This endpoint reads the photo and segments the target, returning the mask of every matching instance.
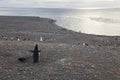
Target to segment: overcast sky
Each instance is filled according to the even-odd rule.
[[[28,7],[32,8],[30,7],[42,8],[40,7],[45,8],[43,7],[47,8],[45,7],[50,8],[93,8],[108,7],[120,7],[120,0],[0,0],[0,7]]]

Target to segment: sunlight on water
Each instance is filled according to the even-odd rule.
[[[119,37],[120,33],[120,18],[119,20],[120,15],[119,14],[120,12],[116,13],[117,12],[107,11],[109,12],[105,11],[85,11],[84,13],[80,13],[80,15],[75,15],[75,17],[73,16],[72,18],[71,16],[69,17],[59,18],[61,19],[57,21],[57,24],[61,26],[63,26],[68,29],[79,32],[91,34],[102,35],[110,35],[108,36],[118,35]],[[62,23],[64,24],[61,24]]]
[[[0,8],[0,15],[4,15],[17,16],[38,16],[42,17],[51,18],[57,20],[56,24],[58,24],[58,25],[68,29],[71,30],[84,33],[91,34],[102,35],[117,36],[115,35],[120,36],[120,9],[110,9],[106,10],[108,9],[94,10],[96,9],[92,10],[85,10],[81,9],[83,10],[64,9],[51,9],[53,8],[49,9],[44,8],[36,9],[19,9],[13,8],[15,9]]]

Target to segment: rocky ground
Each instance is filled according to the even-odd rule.
[[[73,32],[60,27],[54,24],[54,20],[36,17],[16,17],[1,16],[0,19],[0,79],[3,80],[120,80],[120,37],[118,36],[103,36],[91,35]],[[33,50],[36,43],[37,44],[39,45],[39,49],[43,50],[42,51],[40,55],[40,61],[37,63],[33,63],[32,57],[32,53],[28,51]],[[25,58],[25,62],[22,62],[17,59],[22,57]]]

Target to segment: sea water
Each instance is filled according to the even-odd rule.
[[[116,36],[120,36],[120,9],[116,8],[112,9],[65,9],[61,8],[63,9],[53,8],[0,8],[0,15],[3,16],[3,15],[6,16],[37,16],[45,18],[51,18],[56,20],[56,24],[67,29],[72,30],[78,32],[80,32],[90,34],[101,35]]]

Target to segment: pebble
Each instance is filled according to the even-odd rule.
[[[33,74],[33,72],[30,72],[30,74]]]
[[[19,75],[21,75],[21,73],[16,73]]]
[[[8,78],[11,78],[11,76],[8,76]]]
[[[7,71],[11,72],[13,70],[10,69]]]
[[[26,72],[27,71],[23,71],[24,75]]]
[[[94,68],[96,66],[93,65],[90,67]]]
[[[21,77],[24,79],[25,79],[25,76]]]
[[[11,40],[15,39],[13,38],[15,37],[11,37]]]
[[[97,75],[94,75],[94,77],[97,77]]]

